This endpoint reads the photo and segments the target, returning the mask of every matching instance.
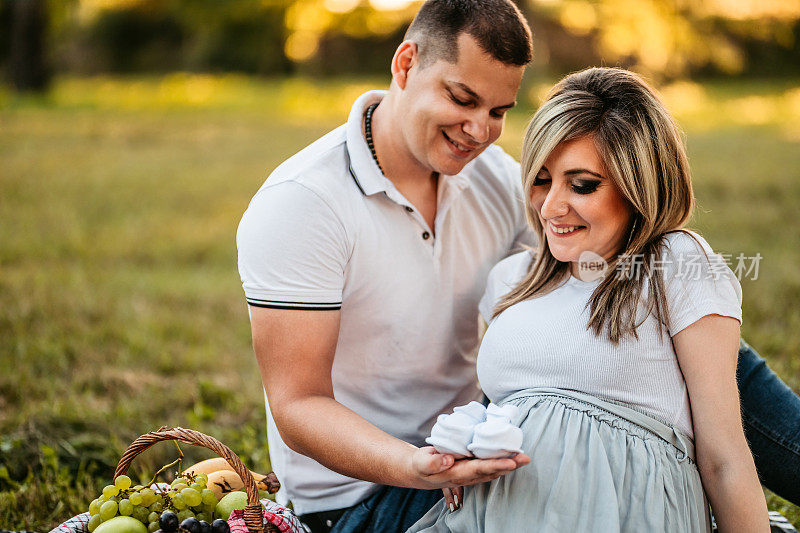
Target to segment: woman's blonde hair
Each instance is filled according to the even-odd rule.
[[[605,276],[590,298],[590,317],[588,325],[599,336],[605,329],[611,342],[617,343],[621,337],[630,334],[636,337],[638,303],[645,283],[648,278],[648,313],[654,313],[660,327],[669,325],[662,271],[653,263],[660,258],[662,239],[667,232],[680,230],[690,217],[693,207],[693,193],[688,162],[680,130],[654,91],[637,74],[617,68],[591,68],[565,77],[552,90],[529,124],[524,139],[521,167],[528,222],[537,232],[539,239],[538,249],[530,271],[517,287],[502,299],[495,309],[494,316],[516,303],[550,292],[569,275],[569,263],[558,261],[549,251],[545,231],[531,202],[533,183],[548,156],[560,143],[586,136],[592,137],[611,179],[632,208],[629,238],[617,257],[610,261]],[[628,268],[626,276],[618,276],[618,268]]]

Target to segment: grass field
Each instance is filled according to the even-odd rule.
[[[231,446],[253,470],[269,471],[260,380],[250,346],[249,325],[236,265],[235,232],[241,213],[270,170],[291,153],[344,120],[354,97],[377,81],[332,81],[320,86],[305,80],[259,81],[242,78],[177,75],[155,79],[62,79],[46,99],[17,99],[0,92],[0,391],[0,528],[47,531],[61,520],[82,511],[108,480],[124,447],[136,436],[163,425],[181,425],[212,434]],[[744,335],[795,390],[800,390],[800,137],[800,92],[797,80],[697,85],[687,82],[664,88],[664,93],[686,130],[699,206],[693,223],[719,252],[762,256],[758,280],[744,280]],[[516,157],[530,106],[511,113],[501,144]],[[136,459],[134,477],[143,477],[174,457],[174,449],[164,444]],[[800,524],[800,510],[770,494],[770,504]],[[528,94],[534,102],[548,82],[533,83]],[[186,446],[184,451],[191,461],[210,454]]]

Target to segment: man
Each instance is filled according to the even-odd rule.
[[[479,338],[478,304],[489,268],[522,244],[534,244],[523,213],[518,164],[493,143],[501,133],[505,112],[513,107],[524,69],[531,57],[530,31],[518,10],[510,0],[430,0],[423,5],[391,61],[392,83],[387,93],[369,92],[356,100],[347,123],[315,142],[277,168],[252,200],[238,230],[239,267],[250,312],[254,347],[268,399],[268,436],[273,467],[284,485],[278,501],[289,502],[314,531],[404,531],[444,494],[453,509],[459,505],[460,487],[493,479],[530,462],[522,453],[514,459],[455,461],[423,445],[437,415],[482,396],[475,380],[474,356]],[[771,406],[798,417],[800,403],[750,350],[741,366],[743,399],[771,396]],[[782,446],[777,453],[768,444],[785,436],[790,419],[778,428],[754,409],[761,451],[795,467],[794,477],[775,476],[775,486],[798,477],[800,447]]]

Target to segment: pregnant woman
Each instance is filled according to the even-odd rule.
[[[524,432],[523,451],[531,457],[531,464],[489,483],[465,488],[462,507],[452,513],[441,501],[409,531],[506,532],[709,532],[709,501],[721,532],[769,532],[767,509],[742,428],[735,375],[741,316],[741,287],[731,271],[700,236],[683,228],[692,212],[693,196],[688,163],[678,128],[652,90],[637,75],[620,69],[596,68],[570,75],[559,83],[530,122],[523,144],[522,172],[528,220],[539,236],[539,247],[504,259],[490,274],[480,311],[490,323],[478,355],[478,379],[491,402],[518,406],[516,422]]]

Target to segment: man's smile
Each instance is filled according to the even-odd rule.
[[[453,150],[455,154],[461,157],[466,157],[468,156],[479,147],[471,147],[457,142],[452,139],[443,131],[441,132]]]

